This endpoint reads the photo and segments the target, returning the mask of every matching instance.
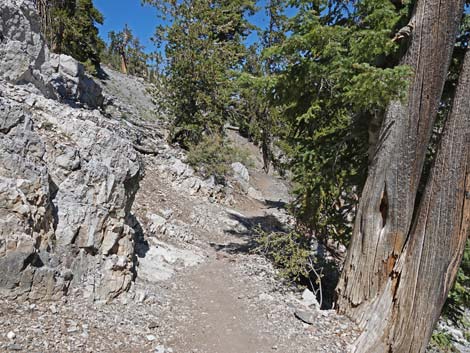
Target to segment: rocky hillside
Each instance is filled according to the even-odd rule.
[[[229,134],[234,143],[251,154],[253,165],[248,168],[240,163],[232,165],[234,173],[226,185],[218,185],[213,178],[203,179],[186,163],[184,152],[166,143],[166,120],[148,92],[156,89],[137,79],[104,68],[106,75],[100,80],[87,76],[82,66],[69,56],[50,54],[41,38],[31,0],[5,0],[0,3],[0,228],[0,312],[7,313],[0,322],[0,351],[95,352],[253,353],[258,352],[345,352],[356,333],[352,323],[331,311],[320,311],[315,297],[308,291],[301,293],[280,282],[273,267],[263,258],[252,253],[254,229],[281,230],[289,227],[290,218],[282,207],[289,200],[288,187],[279,177],[261,172],[261,157],[255,147],[235,133]]]

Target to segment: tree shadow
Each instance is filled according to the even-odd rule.
[[[128,218],[128,225],[132,227],[134,231],[134,252],[132,256],[132,260],[133,264],[132,269],[133,280],[137,279],[137,273],[139,258],[144,258],[149,250],[150,248],[149,244],[144,235],[144,231],[140,223],[137,218],[134,214],[130,214]]]
[[[107,73],[100,64],[96,69],[96,77],[101,80],[109,80],[110,76]]]
[[[299,288],[303,288],[307,287],[315,293],[319,302],[321,301],[321,310],[328,310],[333,308],[335,299],[335,289],[339,280],[340,270],[340,262],[331,256],[329,248],[323,245],[319,240],[312,238],[312,256],[315,260],[315,268],[319,277],[312,270],[309,277],[303,277],[292,282],[288,278],[288,282]],[[218,252],[223,252],[231,255],[240,254],[249,254],[254,252],[259,245],[257,238],[260,234],[267,233],[287,233],[291,231],[272,214],[267,214],[263,216],[257,216],[249,217],[236,213],[228,212],[230,218],[238,222],[242,227],[234,227],[224,231],[228,234],[237,237],[240,241],[225,243],[221,244],[215,243],[210,243],[211,247]],[[287,203],[280,201],[271,201],[267,200],[266,203],[270,208],[285,208]]]
[[[280,220],[271,214],[267,214],[262,216],[258,216],[248,217],[238,214],[228,212],[231,219],[236,221],[242,225],[245,230],[238,231],[236,230],[229,230],[225,232],[234,235],[254,236],[260,232],[286,232],[287,230],[283,223],[279,221]]]
[[[317,250],[315,254],[317,273],[321,276],[320,278],[313,272],[310,273],[310,278],[304,280],[302,284],[306,286],[315,293],[319,304],[321,301],[321,310],[328,310],[333,308],[336,296],[335,291],[339,278],[340,272],[338,263],[323,255],[320,255]]]
[[[247,217],[236,213],[228,212],[230,218],[238,222],[242,226],[226,230],[225,233],[235,236],[241,240],[240,242],[232,242],[224,244],[209,243],[217,251],[222,251],[231,254],[247,254],[253,251],[258,245],[256,239],[258,235],[262,233],[281,232],[287,232],[287,230],[283,224],[273,215],[269,214],[262,216]]]
[[[287,205],[287,202],[279,200],[278,201],[270,200],[265,200],[264,203],[268,208],[274,208],[280,210],[286,209]]]
[[[328,248],[319,241],[313,238],[312,241],[312,255],[315,260],[315,267],[320,277],[317,277],[313,271],[310,274],[309,278],[305,277],[293,282],[293,284],[304,288],[307,287],[315,293],[319,302],[321,301],[321,310],[327,310],[332,309],[335,301],[335,290],[340,276],[339,263],[331,255]],[[240,223],[243,227],[227,230],[226,233],[238,237],[241,241],[222,244],[211,243],[210,245],[217,251],[224,252],[230,254],[248,254],[253,252],[259,245],[257,241],[258,235],[264,233],[288,233],[290,230],[273,215],[269,214],[262,216],[246,217],[236,213],[229,213],[230,218]],[[286,207],[280,202],[275,202],[280,207]]]
[[[144,231],[141,225],[138,221],[136,217],[132,214],[129,218],[130,218],[130,223],[133,225],[131,225],[134,230],[134,238],[135,250],[134,252],[137,257],[141,258],[145,257],[146,253],[149,251],[150,247],[148,242],[145,238],[144,233]]]

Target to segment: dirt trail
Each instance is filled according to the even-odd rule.
[[[250,312],[250,308],[242,300],[247,294],[245,284],[234,274],[230,264],[223,260],[217,260],[213,259],[186,275],[187,282],[184,287],[179,290],[179,294],[175,299],[175,305],[187,305],[187,310],[194,315],[176,323],[181,331],[181,337],[185,338],[170,343],[174,350],[178,352],[236,353],[245,352],[261,353],[271,351],[275,343],[275,339],[269,335],[262,334],[256,317]]]
[[[170,182],[166,176],[155,170],[149,170],[144,180],[136,200],[137,210],[145,209],[147,214],[161,212],[162,208],[173,209],[175,214],[168,222],[182,222],[187,225],[194,236],[187,243],[158,233],[157,238],[196,252],[202,252],[205,260],[198,265],[191,267],[180,267],[175,275],[164,283],[151,284],[156,288],[167,285],[167,289],[161,301],[163,308],[157,315],[162,323],[157,332],[167,353],[266,353],[275,351],[284,353],[345,352],[345,343],[324,327],[338,320],[335,313],[311,313],[318,316],[318,323],[315,327],[304,324],[294,316],[294,312],[299,306],[299,295],[281,283],[270,263],[261,256],[253,254],[255,227],[260,226],[267,231],[283,229],[289,219],[284,208],[289,199],[288,189],[283,180],[272,173],[268,175],[263,172],[258,149],[238,136],[235,141],[237,146],[247,148],[256,162],[249,168],[250,185],[261,193],[260,198],[254,198],[242,193],[234,193],[234,202],[228,206],[186,193]],[[335,333],[348,337],[349,333],[348,326],[340,319],[343,328]],[[317,340],[325,342],[338,342],[338,346],[314,345]],[[157,193],[161,194],[158,201],[151,197]]]
[[[283,207],[289,200],[288,189],[282,179],[272,174],[266,175],[262,170],[262,159],[258,148],[235,133],[229,135],[234,144],[248,150],[253,157],[254,165],[249,168],[251,195],[249,191],[242,192],[234,183],[225,188],[229,195],[221,200],[218,185],[205,186],[206,180],[197,179],[193,170],[184,164],[184,153],[168,145],[162,137],[166,134],[164,124],[145,120],[145,126],[152,124],[151,129],[140,130],[130,123],[134,115],[144,115],[153,110],[149,97],[137,102],[133,90],[143,96],[146,92],[141,81],[110,71],[110,81],[106,87],[129,114],[129,123],[133,132],[151,153],[141,154],[145,167],[145,175],[135,199],[132,211],[135,220],[136,266],[136,279],[129,291],[110,303],[97,303],[78,290],[56,303],[22,303],[0,299],[0,351],[115,353],[264,353],[272,352],[289,353],[344,353],[357,334],[350,321],[332,311],[321,311],[301,305],[301,292],[282,283],[270,263],[262,256],[251,253],[256,226],[260,226],[267,231],[282,229],[290,221]],[[300,308],[314,318],[313,323],[308,326],[293,315]],[[14,341],[6,336],[10,332],[16,335]]]
[[[265,321],[270,314],[257,307],[256,301],[262,299],[275,302],[267,292],[271,289],[256,276],[248,278],[243,265],[250,262],[253,256],[249,252],[253,238],[252,228],[257,224],[270,228],[281,223],[272,213],[279,212],[280,205],[276,202],[284,203],[288,197],[287,189],[281,180],[271,175],[265,175],[255,166],[250,168],[250,175],[257,175],[256,181],[262,180],[263,190],[269,190],[272,194],[278,191],[275,205],[238,195],[233,209],[217,205],[207,209],[211,205],[190,203],[184,196],[178,193],[170,192],[171,187],[161,175],[149,173],[141,186],[146,199],[157,191],[165,191],[159,202],[163,201],[164,205],[179,211],[178,218],[190,222],[192,213],[199,211],[205,212],[211,227],[208,232],[200,231],[192,223],[192,229],[197,235],[198,248],[203,251],[206,257],[205,261],[200,265],[183,269],[167,282],[170,288],[168,295],[166,308],[161,314],[161,320],[166,323],[159,335],[166,338],[165,345],[175,352],[186,353],[267,353],[284,346],[282,352],[288,352],[276,333],[269,326],[275,322]],[[228,225],[224,222],[218,222],[223,216],[232,221]],[[242,230],[235,231],[234,226],[239,223],[243,224]],[[290,317],[295,326],[302,327],[301,323]],[[146,204],[151,211],[158,211]],[[182,246],[177,241],[176,246]],[[270,265],[264,262],[265,267]]]

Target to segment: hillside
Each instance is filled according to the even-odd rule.
[[[382,0],[334,1],[237,0],[139,1],[109,5],[104,17],[98,0],[0,0],[0,352],[303,353],[470,353],[470,52],[469,1],[416,0],[411,2]],[[109,17],[133,18],[132,8],[144,5],[160,19],[111,29],[108,42],[98,28]],[[152,42],[157,51],[149,53],[137,35],[144,25],[148,34],[157,22]]]
[[[236,165],[234,175],[225,186],[200,177],[185,162],[185,152],[167,144],[166,116],[160,116],[149,92],[153,89],[140,79],[123,75],[105,67],[106,77],[100,80],[89,78],[80,64],[70,57],[50,54],[41,39],[28,1],[9,0],[0,6],[6,41],[0,44],[1,67],[0,72],[0,199],[1,205],[0,258],[0,311],[4,314],[0,324],[0,346],[2,351],[93,352],[202,352],[207,353],[272,352],[344,352],[356,334],[351,323],[331,310],[320,311],[315,299],[302,299],[302,293],[282,283],[271,265],[262,257],[251,252],[256,227],[271,230],[287,229],[291,221],[283,207],[289,200],[288,186],[279,176],[263,174],[259,150],[234,132],[230,137],[238,147],[247,150],[253,161],[252,167]]]

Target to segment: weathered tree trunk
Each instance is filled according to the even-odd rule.
[[[468,178],[468,143],[465,136],[469,133],[470,95],[468,59],[465,65],[455,103],[435,165],[420,206],[414,218],[415,204],[426,152],[448,69],[456,34],[463,10],[463,0],[418,0],[411,21],[413,29],[410,46],[402,61],[413,69],[407,103],[394,102],[388,107],[371,167],[358,209],[353,236],[344,268],[337,289],[337,310],[353,318],[365,330],[356,343],[355,352],[381,353],[424,352],[434,324],[438,317],[457,270],[464,246],[468,224],[468,200],[464,206],[465,172]]]
[[[463,254],[470,224],[470,55],[466,55],[464,66],[453,108],[445,129],[440,148],[412,227],[407,244],[393,272],[389,287],[394,292],[392,314],[394,330],[388,336],[392,352],[424,352],[435,324],[438,319],[449,291],[453,285]]]
[[[128,72],[127,63],[126,55],[124,51],[123,50],[120,54],[121,60],[121,72],[127,75]]]
[[[470,228],[470,55],[467,54],[451,114],[447,122],[439,150],[421,202],[415,217],[407,242],[385,286],[385,290],[371,302],[369,314],[364,316],[363,326],[364,331],[356,343],[355,351],[375,353],[382,352],[424,352],[435,324],[439,317],[448,293],[451,288],[461,261]]]

